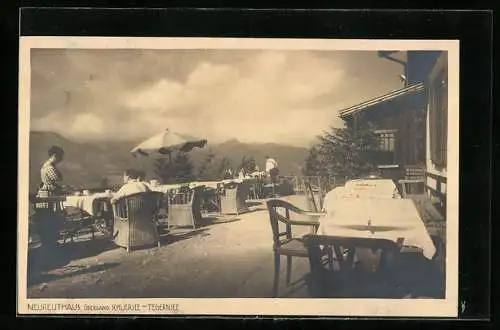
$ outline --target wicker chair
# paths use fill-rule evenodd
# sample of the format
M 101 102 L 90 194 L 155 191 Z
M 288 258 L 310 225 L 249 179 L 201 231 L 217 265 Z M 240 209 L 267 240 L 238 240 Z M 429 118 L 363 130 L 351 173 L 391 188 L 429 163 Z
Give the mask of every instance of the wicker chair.
M 192 189 L 188 188 L 183 188 L 179 190 L 179 192 L 168 195 L 168 228 L 177 227 L 191 227 L 194 229 L 198 226 L 202 218 L 201 211 L 201 207 L 203 187 L 197 187 Z
M 128 253 L 132 247 L 143 246 L 151 244 L 156 244 L 160 247 L 159 235 L 157 229 L 155 221 L 155 214 L 157 211 L 157 194 L 150 192 L 143 192 L 124 197 L 113 204 L 114 222 L 113 235 L 115 244 L 126 248 Z
M 237 215 L 250 211 L 246 203 L 246 200 L 249 195 L 250 187 L 247 182 L 237 183 L 233 182 L 228 184 L 224 186 L 224 193 L 220 199 L 220 214 L 235 214 Z
M 292 264 L 292 257 L 308 257 L 308 252 L 301 238 L 292 236 L 292 226 L 305 226 L 310 227 L 311 233 L 315 234 L 319 226 L 319 221 L 292 220 L 290 217 L 290 212 L 301 215 L 313 217 L 319 217 L 323 213 L 309 212 L 304 211 L 285 201 L 277 199 L 273 199 L 266 202 L 269 213 L 273 236 L 274 266 L 274 273 L 273 296 L 276 297 L 278 296 L 280 273 L 280 266 L 281 256 L 287 256 L 286 284 L 289 285 L 291 280 Z M 285 224 L 285 231 L 280 233 L 280 222 Z M 279 214 L 278 209 L 284 209 L 285 215 Z

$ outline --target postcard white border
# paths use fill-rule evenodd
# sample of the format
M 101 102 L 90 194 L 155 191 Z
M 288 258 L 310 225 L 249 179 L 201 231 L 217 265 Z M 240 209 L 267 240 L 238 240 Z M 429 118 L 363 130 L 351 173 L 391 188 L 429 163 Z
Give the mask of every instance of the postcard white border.
M 150 303 L 179 304 L 179 311 L 150 312 L 147 308 L 132 314 L 141 315 L 166 315 L 179 313 L 187 315 L 222 315 L 345 316 L 454 317 L 458 316 L 458 259 L 459 143 L 459 40 L 387 40 L 365 39 L 276 39 L 244 38 L 224 38 L 94 37 L 20 37 L 19 104 L 18 215 L 18 265 L 17 300 L 18 314 L 131 314 L 127 311 L 117 312 L 86 310 L 84 306 L 110 306 L 114 304 L 137 304 L 142 305 Z M 31 48 L 44 48 L 119 49 L 246 49 L 301 50 L 343 50 L 439 50 L 448 52 L 449 79 L 447 209 L 446 299 L 439 300 L 427 299 L 393 300 L 387 299 L 255 299 L 249 298 L 239 299 L 183 299 L 179 298 L 151 299 L 27 299 L 28 198 L 30 101 L 30 52 Z M 72 310 L 77 304 L 80 310 Z

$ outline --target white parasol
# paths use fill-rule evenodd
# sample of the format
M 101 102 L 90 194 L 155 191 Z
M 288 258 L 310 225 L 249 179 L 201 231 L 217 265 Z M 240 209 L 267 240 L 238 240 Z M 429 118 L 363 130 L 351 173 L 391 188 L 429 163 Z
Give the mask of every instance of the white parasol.
M 151 156 L 158 156 L 171 155 L 171 153 L 175 151 L 188 152 L 197 147 L 202 148 L 207 144 L 207 140 L 201 139 L 194 139 L 184 135 L 172 132 L 168 128 L 166 130 L 149 138 L 131 150 L 131 153 L 135 156 L 140 155 L 148 157 Z

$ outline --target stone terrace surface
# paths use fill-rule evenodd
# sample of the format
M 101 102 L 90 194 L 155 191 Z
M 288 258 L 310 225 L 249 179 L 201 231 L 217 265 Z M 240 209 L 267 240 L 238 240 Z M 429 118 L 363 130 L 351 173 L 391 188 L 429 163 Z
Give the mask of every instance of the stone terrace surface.
M 116 247 L 104 237 L 97 237 L 95 241 L 85 240 L 68 243 L 63 247 L 71 257 L 72 262 L 43 274 L 34 276 L 28 282 L 28 298 L 144 298 L 148 297 L 163 298 L 211 298 L 258 298 L 271 297 L 273 276 L 272 233 L 267 209 L 264 201 L 251 206 L 251 212 L 237 216 L 206 216 L 206 226 L 193 230 L 175 230 L 161 238 L 163 246 L 131 251 L 128 255 L 124 249 Z M 308 298 L 307 291 L 301 278 L 310 271 L 307 258 L 293 258 L 292 286 L 285 288 L 285 258 L 283 258 L 281 268 L 281 282 L 280 296 L 294 298 Z M 283 198 L 306 210 L 310 209 L 303 194 Z M 307 233 L 309 228 L 297 227 L 293 234 L 301 235 Z

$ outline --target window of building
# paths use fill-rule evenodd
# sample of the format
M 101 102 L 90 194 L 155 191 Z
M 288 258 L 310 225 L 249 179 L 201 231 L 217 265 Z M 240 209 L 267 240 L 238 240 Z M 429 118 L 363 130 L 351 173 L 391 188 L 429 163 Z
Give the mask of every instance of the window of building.
M 379 150 L 382 151 L 388 151 L 395 152 L 396 134 L 397 130 L 376 130 L 375 133 L 378 137 L 379 141 Z
M 436 71 L 429 84 L 429 112 L 430 146 L 430 152 L 431 160 L 436 166 L 445 167 L 447 163 L 447 141 L 448 95 L 447 72 L 444 62 L 436 65 Z
M 392 129 L 388 130 L 375 130 L 374 132 L 378 138 L 378 148 L 376 157 L 377 159 L 377 163 L 387 165 L 391 164 L 395 164 L 396 160 L 396 146 L 397 140 L 396 138 L 397 130 Z

